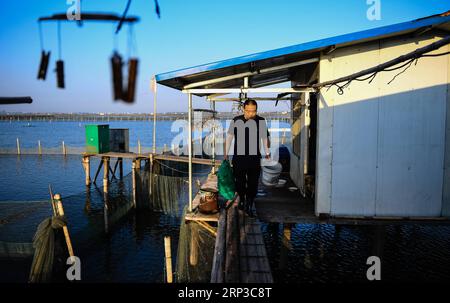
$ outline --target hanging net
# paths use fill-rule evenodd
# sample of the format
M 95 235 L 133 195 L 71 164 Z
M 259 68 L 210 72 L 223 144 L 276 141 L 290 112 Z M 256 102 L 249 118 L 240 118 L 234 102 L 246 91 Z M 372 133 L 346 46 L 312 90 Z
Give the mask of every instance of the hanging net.
M 215 236 L 209 231 L 194 221 L 185 221 L 184 219 L 187 208 L 185 207 L 180 227 L 180 232 L 177 256 L 176 273 L 176 282 L 181 283 L 209 283 L 211 274 L 215 242 Z

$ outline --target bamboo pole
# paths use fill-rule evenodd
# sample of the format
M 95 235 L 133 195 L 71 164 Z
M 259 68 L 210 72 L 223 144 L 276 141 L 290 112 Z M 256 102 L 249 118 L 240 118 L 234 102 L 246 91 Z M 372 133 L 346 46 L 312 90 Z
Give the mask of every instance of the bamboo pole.
M 103 173 L 104 171 L 103 178 L 103 191 L 106 193 L 108 193 L 109 177 L 109 160 L 111 160 L 107 157 L 103 157 Z
M 103 166 L 104 170 L 103 183 L 104 206 L 104 223 L 105 231 L 107 234 L 109 230 L 108 217 L 108 209 L 109 211 L 108 204 L 108 198 L 109 178 L 109 161 L 110 161 L 109 157 L 103 157 Z
M 139 139 L 138 141 L 138 153 L 140 156 L 141 152 L 141 144 Z
M 38 153 L 41 157 L 42 154 L 41 143 L 39 139 L 38 141 Z
M 168 236 L 164 237 L 165 249 L 166 267 L 167 279 L 167 283 L 173 283 L 172 263 L 171 250 L 171 245 L 170 238 L 171 237 Z
M 63 225 L 63 230 L 67 246 L 70 258 L 71 257 L 75 256 L 74 255 L 73 249 L 67 225 Z M 64 211 L 62 203 L 60 194 L 55 194 L 54 196 L 57 212 L 59 216 L 64 216 Z
M 134 208 L 136 208 L 136 162 L 134 159 L 132 162 L 132 199 Z
M 66 155 L 66 149 L 64 141 L 62 141 L 62 148 L 64 156 Z
M 153 190 L 153 166 L 154 158 L 153 160 L 153 156 L 152 152 L 149 156 L 149 190 L 150 198 L 152 198 Z
M 152 143 L 153 153 L 156 153 L 156 115 L 157 97 L 157 83 L 155 78 L 152 79 L 154 87 L 153 88 L 154 97 L 153 108 L 153 139 L 152 137 L 153 142 Z
M 20 149 L 20 145 L 19 138 L 16 138 L 17 148 L 17 154 L 20 155 L 21 153 Z
M 192 96 L 190 92 L 188 95 L 188 149 L 188 166 L 189 192 L 189 212 L 192 212 L 192 201 L 193 197 L 192 196 L 193 192 L 192 185 Z

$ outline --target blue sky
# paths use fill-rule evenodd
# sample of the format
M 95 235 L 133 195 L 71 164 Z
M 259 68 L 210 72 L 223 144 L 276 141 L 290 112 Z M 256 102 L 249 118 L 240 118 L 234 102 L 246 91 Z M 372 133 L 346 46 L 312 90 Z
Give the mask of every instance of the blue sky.
M 366 17 L 366 12 L 369 7 L 365 0 L 318 0 L 314 1 L 290 0 L 229 0 L 225 1 L 201 0 L 159 0 L 161 11 L 161 20 L 156 17 L 153 0 L 133 0 L 128 14 L 140 16 L 141 21 L 134 26 L 136 45 L 134 52 L 140 59 L 138 89 L 135 103 L 131 105 L 113 101 L 109 60 L 114 48 L 114 25 L 110 23 L 87 22 L 80 28 L 74 23 L 62 22 L 62 58 L 65 62 L 66 90 L 56 89 L 56 80 L 53 71 L 57 56 L 57 25 L 53 22 L 43 23 L 44 43 L 45 49 L 53 51 L 46 82 L 38 81 L 36 77 L 40 56 L 40 49 L 37 19 L 42 16 L 65 12 L 68 7 L 65 0 L 45 0 L 10 1 L 3 0 L 0 8 L 0 96 L 32 96 L 34 101 L 32 105 L 0 105 L 0 111 L 45 112 L 153 112 L 153 97 L 149 87 L 150 78 L 156 74 L 215 61 L 333 36 L 411 20 L 445 11 L 450 9 L 450 0 L 381 0 L 381 21 L 369 21 Z M 187 111 L 186 96 L 175 90 L 158 86 L 158 111 Z M 82 12 L 114 12 L 120 14 L 126 6 L 126 0 L 82 0 Z M 120 53 L 126 57 L 128 28 L 124 27 L 117 39 Z M 194 107 L 208 107 L 207 102 L 195 99 Z M 232 105 L 220 105 L 219 110 L 230 110 Z M 272 105 L 265 105 L 262 110 L 273 110 Z

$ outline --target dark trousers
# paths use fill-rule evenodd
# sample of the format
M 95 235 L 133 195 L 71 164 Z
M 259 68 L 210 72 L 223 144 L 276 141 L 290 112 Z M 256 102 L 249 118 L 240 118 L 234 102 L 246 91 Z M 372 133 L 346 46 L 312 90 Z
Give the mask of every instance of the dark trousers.
M 235 180 L 236 191 L 237 191 L 240 197 L 241 201 L 246 201 L 247 206 L 251 208 L 253 203 L 254 198 L 256 197 L 258 186 L 261 168 L 260 161 L 260 157 L 244 156 L 239 157 L 234 157 L 232 162 L 233 166 L 233 172 Z

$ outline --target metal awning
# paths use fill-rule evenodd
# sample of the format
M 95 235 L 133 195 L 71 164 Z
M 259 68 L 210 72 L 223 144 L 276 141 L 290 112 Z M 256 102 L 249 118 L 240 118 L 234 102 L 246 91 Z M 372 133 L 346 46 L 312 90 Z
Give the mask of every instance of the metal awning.
M 450 10 L 449 12 L 402 23 L 377 28 L 333 37 L 300 44 L 268 51 L 243 56 L 174 71 L 156 75 L 156 81 L 160 84 L 179 90 L 187 89 L 233 88 L 242 87 L 242 77 L 251 77 L 250 86 L 254 88 L 289 81 L 293 73 L 298 67 L 317 63 L 321 52 L 330 52 L 338 48 L 401 35 L 420 34 L 431 29 L 438 29 L 450 33 Z

